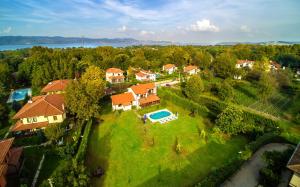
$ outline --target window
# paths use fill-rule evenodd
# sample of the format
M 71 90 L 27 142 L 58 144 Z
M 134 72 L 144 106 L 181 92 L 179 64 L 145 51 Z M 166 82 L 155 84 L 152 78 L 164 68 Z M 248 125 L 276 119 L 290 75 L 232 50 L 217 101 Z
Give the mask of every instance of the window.
M 32 123 L 32 118 L 27 118 L 27 123 Z
M 35 117 L 31 118 L 33 119 L 33 122 L 37 122 L 37 118 Z
M 57 120 L 57 116 L 53 116 L 53 120 L 56 121 Z

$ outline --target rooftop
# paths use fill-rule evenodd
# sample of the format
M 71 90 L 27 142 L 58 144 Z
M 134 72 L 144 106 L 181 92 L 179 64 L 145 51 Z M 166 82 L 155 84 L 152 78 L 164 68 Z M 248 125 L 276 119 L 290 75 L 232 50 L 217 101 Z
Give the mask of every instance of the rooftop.
M 111 96 L 112 101 L 113 105 L 117 105 L 121 104 L 123 105 L 127 105 L 131 104 L 132 101 L 134 101 L 134 98 L 132 93 L 124 93 L 120 94 Z
M 108 73 L 123 73 L 123 71 L 121 69 L 117 68 L 110 68 L 105 71 Z
M 300 174 L 300 147 L 299 149 L 300 144 L 299 143 L 295 150 L 289 161 L 287 165 L 287 169 L 288 168 L 293 171 L 299 174 Z
M 148 83 L 146 84 L 141 84 L 135 85 L 130 87 L 133 91 L 135 94 L 144 94 L 148 92 L 148 90 L 155 88 L 155 83 Z
M 198 67 L 196 66 L 191 65 L 184 67 L 184 72 L 186 72 L 196 69 L 198 69 Z
M 43 116 L 49 116 L 63 114 L 64 112 L 64 96 L 61 94 L 55 94 L 51 95 L 47 95 L 39 96 L 34 97 L 27 103 L 17 112 L 13 118 L 13 119 L 17 119 L 30 117 Z
M 170 69 L 174 67 L 177 67 L 173 64 L 167 64 L 163 66 L 165 70 L 166 69 Z
M 51 82 L 48 83 L 42 90 L 43 93 L 58 91 L 64 91 L 67 86 L 70 82 L 71 80 L 66 79 L 64 80 L 55 80 Z

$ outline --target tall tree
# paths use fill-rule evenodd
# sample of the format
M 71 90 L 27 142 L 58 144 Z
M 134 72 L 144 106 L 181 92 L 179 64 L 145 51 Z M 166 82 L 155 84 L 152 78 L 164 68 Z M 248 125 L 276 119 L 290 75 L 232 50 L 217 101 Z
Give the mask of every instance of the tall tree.
M 103 80 L 104 74 L 102 70 L 98 67 L 94 66 L 90 66 L 82 76 L 79 80 L 76 80 L 69 84 L 66 90 L 66 103 L 68 108 L 72 113 L 76 114 L 77 117 L 81 119 L 88 119 L 92 117 L 96 117 L 99 113 L 101 107 L 99 103 L 100 99 L 104 96 L 105 86 L 105 81 Z
M 275 93 L 278 86 L 276 79 L 271 75 L 268 73 L 264 72 L 261 76 L 258 83 L 259 89 L 259 91 L 258 92 L 262 100 L 265 101 L 271 96 Z
M 223 53 L 217 56 L 213 64 L 213 68 L 215 73 L 220 77 L 225 78 L 231 78 L 234 76 L 235 70 L 236 59 L 235 56 L 234 56 L 227 52 L 228 53 Z
M 204 85 L 202 81 L 202 80 L 199 75 L 194 75 L 189 78 L 188 79 L 185 86 L 185 92 L 187 96 L 191 99 L 196 101 L 200 93 L 204 91 Z

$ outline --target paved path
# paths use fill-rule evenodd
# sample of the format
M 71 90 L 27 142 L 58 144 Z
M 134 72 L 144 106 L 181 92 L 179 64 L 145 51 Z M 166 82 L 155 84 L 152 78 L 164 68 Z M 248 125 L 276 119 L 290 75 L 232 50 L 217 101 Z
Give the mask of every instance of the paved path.
M 289 147 L 291 145 L 287 144 L 272 143 L 266 145 L 261 148 L 254 154 L 250 160 L 243 164 L 239 171 L 236 172 L 231 178 L 226 181 L 220 186 L 225 187 L 254 187 L 258 185 L 259 171 L 260 169 L 266 165 L 261 157 L 265 151 L 272 151 L 274 150 L 279 151 L 283 151 Z

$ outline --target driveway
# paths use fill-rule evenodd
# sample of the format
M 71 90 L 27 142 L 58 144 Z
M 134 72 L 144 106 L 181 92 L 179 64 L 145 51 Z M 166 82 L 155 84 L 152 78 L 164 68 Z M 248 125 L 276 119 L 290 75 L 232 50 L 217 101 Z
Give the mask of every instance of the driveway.
M 236 172 L 231 178 L 224 182 L 221 186 L 224 187 L 253 187 L 257 186 L 259 177 L 259 170 L 265 166 L 265 164 L 262 158 L 261 158 L 264 152 L 267 151 L 274 151 L 272 150 L 280 151 L 284 151 L 291 145 L 287 144 L 272 143 L 266 145 L 261 148 L 256 152 L 255 153 L 250 160 L 243 164 L 239 171 Z

